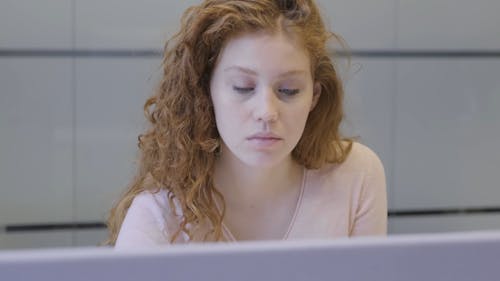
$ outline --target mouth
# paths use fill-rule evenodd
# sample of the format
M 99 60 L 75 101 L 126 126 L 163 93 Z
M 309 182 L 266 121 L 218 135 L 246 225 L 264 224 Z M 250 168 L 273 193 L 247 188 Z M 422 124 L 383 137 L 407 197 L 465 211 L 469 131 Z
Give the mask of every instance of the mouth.
M 274 134 L 268 133 L 260 133 L 251 136 L 247 138 L 248 141 L 258 149 L 266 149 L 270 148 L 283 140 L 282 138 Z
M 249 140 L 268 141 L 275 141 L 282 140 L 282 138 L 275 134 L 271 133 L 258 133 L 246 138 Z

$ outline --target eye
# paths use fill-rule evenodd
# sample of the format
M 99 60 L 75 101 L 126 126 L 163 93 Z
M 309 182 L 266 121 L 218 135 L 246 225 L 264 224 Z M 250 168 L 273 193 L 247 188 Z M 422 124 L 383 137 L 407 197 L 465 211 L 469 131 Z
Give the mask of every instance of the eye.
M 299 89 L 291 89 L 285 88 L 282 88 L 278 89 L 278 92 L 283 94 L 287 96 L 293 96 L 299 93 Z
M 246 94 L 251 92 L 255 89 L 252 87 L 241 87 L 233 86 L 233 90 L 241 94 Z

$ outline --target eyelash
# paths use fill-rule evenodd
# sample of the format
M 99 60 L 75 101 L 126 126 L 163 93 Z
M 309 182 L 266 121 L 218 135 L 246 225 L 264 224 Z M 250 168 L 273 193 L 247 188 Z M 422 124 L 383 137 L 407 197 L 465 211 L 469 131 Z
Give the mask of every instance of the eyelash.
M 284 93 L 287 96 L 293 96 L 299 93 L 299 89 L 280 89 L 278 90 L 280 93 Z
M 233 90 L 241 94 L 246 94 L 252 91 L 253 91 L 254 88 L 250 87 L 241 87 L 233 86 Z
M 287 96 L 293 96 L 299 93 L 299 89 L 292 89 L 280 88 L 282 89 L 278 89 L 278 92 L 283 94 Z M 241 94 L 245 94 L 249 93 L 255 89 L 251 87 L 241 87 L 233 86 L 233 90 Z

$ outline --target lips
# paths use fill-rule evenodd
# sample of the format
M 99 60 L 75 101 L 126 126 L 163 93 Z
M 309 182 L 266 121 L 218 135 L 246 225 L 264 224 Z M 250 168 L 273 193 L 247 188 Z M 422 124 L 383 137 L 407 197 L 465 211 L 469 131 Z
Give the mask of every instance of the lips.
M 269 141 L 274 140 L 280 140 L 283 139 L 278 136 L 278 135 L 271 133 L 259 133 L 252 135 L 246 139 L 251 140 L 260 140 L 264 141 L 269 140 Z
M 266 151 L 273 148 L 284 139 L 275 134 L 271 133 L 258 133 L 246 138 L 249 142 L 255 149 L 263 151 Z

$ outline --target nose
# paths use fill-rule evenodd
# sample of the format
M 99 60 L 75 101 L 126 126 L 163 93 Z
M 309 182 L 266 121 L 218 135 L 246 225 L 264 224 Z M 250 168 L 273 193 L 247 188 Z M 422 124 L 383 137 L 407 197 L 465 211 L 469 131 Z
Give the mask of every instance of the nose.
M 279 117 L 279 101 L 272 89 L 264 89 L 256 95 L 256 100 L 254 110 L 254 119 L 260 122 L 269 123 L 277 121 Z

